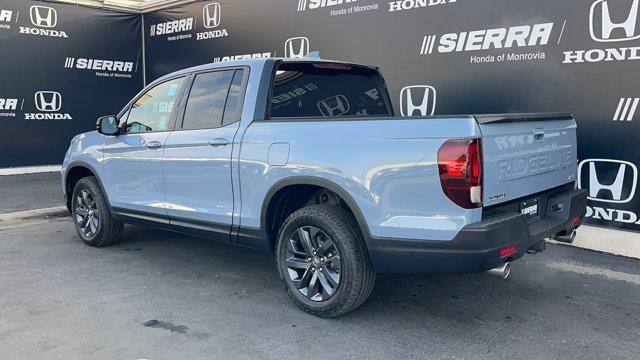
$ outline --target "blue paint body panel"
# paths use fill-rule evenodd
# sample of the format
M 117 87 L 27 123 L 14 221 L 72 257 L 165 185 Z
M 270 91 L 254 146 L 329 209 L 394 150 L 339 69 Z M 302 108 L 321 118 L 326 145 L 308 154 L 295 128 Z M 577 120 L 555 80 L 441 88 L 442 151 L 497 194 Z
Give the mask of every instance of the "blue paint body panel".
M 104 158 L 102 166 L 97 170 L 103 172 L 99 176 L 102 181 L 107 196 L 112 206 L 136 211 L 147 212 L 151 214 L 166 217 L 164 181 L 162 167 L 163 149 L 150 149 L 146 147 L 147 144 L 156 141 L 164 144 L 171 132 L 155 132 L 153 133 L 129 134 L 113 137 L 104 137 L 102 151 Z M 95 132 L 88 136 L 103 137 Z
M 449 138 L 474 138 L 480 136 L 479 129 L 473 118 L 463 117 L 447 119 L 383 119 L 367 121 L 354 120 L 322 121 L 275 121 L 253 122 L 244 134 L 240 156 L 241 226 L 259 229 L 263 200 L 272 186 L 284 179 L 301 176 L 319 178 L 330 181 L 348 192 L 358 205 L 372 236 L 438 240 L 450 240 L 466 225 L 480 220 L 481 209 L 462 209 L 445 197 L 440 184 L 437 162 L 438 149 Z M 287 166 L 275 167 L 268 165 L 267 153 L 271 144 L 285 141 L 291 145 Z
M 207 141 L 218 138 L 224 138 L 233 139 L 238 128 L 238 122 L 224 127 L 213 129 L 176 131 L 172 132 L 165 144 L 163 158 L 163 169 L 165 188 L 165 204 L 169 217 L 184 218 L 228 225 L 232 225 L 233 201 L 231 167 L 231 156 L 233 148 L 238 145 L 233 142 L 229 146 L 211 147 Z
M 483 181 L 484 193 L 483 202 L 486 207 L 506 202 L 556 187 L 576 180 L 577 168 L 576 158 L 577 154 L 576 124 L 574 119 L 570 120 L 553 120 L 541 122 L 522 122 L 487 124 L 481 124 L 483 164 L 484 176 Z

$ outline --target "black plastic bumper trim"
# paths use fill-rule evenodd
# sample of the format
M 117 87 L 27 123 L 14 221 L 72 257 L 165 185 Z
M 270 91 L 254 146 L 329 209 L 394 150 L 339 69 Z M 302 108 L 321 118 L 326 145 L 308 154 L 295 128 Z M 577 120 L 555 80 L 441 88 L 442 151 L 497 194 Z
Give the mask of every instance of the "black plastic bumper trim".
M 543 229 L 538 226 L 535 233 L 531 233 L 532 224 L 520 213 L 506 213 L 465 227 L 450 241 L 407 240 L 372 237 L 368 242 L 370 255 L 377 272 L 386 273 L 464 273 L 483 272 L 496 267 L 507 261 L 513 261 L 523 256 L 530 247 L 560 232 L 573 230 L 577 225 L 572 222 L 575 217 L 583 218 L 586 211 L 586 192 L 582 190 L 571 190 L 550 195 L 550 200 L 562 202 L 568 211 L 562 213 L 562 219 L 542 218 L 549 226 Z M 504 257 L 499 256 L 501 249 L 516 245 L 517 252 Z

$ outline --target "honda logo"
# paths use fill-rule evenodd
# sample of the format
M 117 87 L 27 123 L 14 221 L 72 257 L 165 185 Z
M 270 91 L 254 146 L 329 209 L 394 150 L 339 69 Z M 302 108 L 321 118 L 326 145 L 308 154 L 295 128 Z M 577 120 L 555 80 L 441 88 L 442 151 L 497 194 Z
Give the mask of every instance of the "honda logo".
M 42 6 L 35 5 L 30 7 L 30 16 L 32 24 L 39 27 L 52 28 L 56 26 L 57 22 L 57 12 L 54 8 Z
M 39 111 L 48 112 L 54 112 L 60 110 L 62 105 L 62 98 L 60 92 L 48 91 L 40 91 L 35 93 L 35 101 L 36 107 Z
M 221 7 L 219 3 L 211 3 L 204 6 L 203 9 L 203 22 L 205 28 L 214 28 L 220 26 L 221 16 Z
M 401 90 L 400 97 L 400 110 L 402 116 L 415 116 L 415 112 L 418 111 L 418 116 L 430 116 L 435 113 L 436 101 L 436 91 L 434 87 L 425 85 L 406 86 Z M 421 101 L 416 100 L 421 98 Z
M 588 199 L 593 201 L 613 203 L 626 203 L 631 201 L 635 194 L 638 177 L 638 169 L 633 163 L 625 161 L 602 159 L 589 159 L 581 162 L 578 167 L 578 187 L 581 189 L 588 189 Z M 585 187 L 585 178 L 588 182 Z
M 328 117 L 338 116 L 342 115 L 346 113 L 350 110 L 350 106 L 347 98 L 343 95 L 337 95 L 332 97 L 322 100 L 317 103 L 318 108 L 323 116 Z
M 286 40 L 285 45 L 285 58 L 302 58 L 306 56 L 309 52 L 309 39 L 306 37 L 294 37 Z
M 599 42 L 609 42 L 635 40 L 640 38 L 640 31 L 638 19 L 640 0 L 633 0 L 630 9 L 627 14 L 620 6 L 623 1 L 619 0 L 615 2 L 616 6 L 613 10 L 609 0 L 598 0 L 593 3 L 590 12 L 590 29 L 592 40 Z

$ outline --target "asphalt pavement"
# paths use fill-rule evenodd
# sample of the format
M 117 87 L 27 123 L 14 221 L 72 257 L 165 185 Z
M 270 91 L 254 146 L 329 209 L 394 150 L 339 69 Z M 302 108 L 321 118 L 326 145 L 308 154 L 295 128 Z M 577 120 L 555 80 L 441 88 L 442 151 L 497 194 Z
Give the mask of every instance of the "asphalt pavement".
M 570 247 L 550 245 L 546 252 L 514 262 L 510 279 L 504 280 L 484 274 L 448 275 L 380 275 L 369 301 L 355 311 L 337 319 L 320 319 L 302 312 L 290 302 L 278 278 L 272 255 L 197 238 L 142 227 L 126 226 L 124 242 L 107 248 L 91 248 L 81 243 L 69 218 L 31 219 L 0 225 L 0 358 L 5 359 L 419 359 L 637 359 L 640 353 L 640 269 L 638 260 L 597 253 Z
M 14 212 L 54 207 L 64 205 L 61 184 L 60 172 L 48 172 L 44 173 L 0 176 L 0 214 Z

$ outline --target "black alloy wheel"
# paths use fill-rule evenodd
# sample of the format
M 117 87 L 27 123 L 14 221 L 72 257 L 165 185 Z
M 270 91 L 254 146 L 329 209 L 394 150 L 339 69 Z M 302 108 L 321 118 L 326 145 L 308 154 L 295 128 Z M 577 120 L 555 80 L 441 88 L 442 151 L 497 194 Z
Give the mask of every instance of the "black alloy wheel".
M 110 245 L 120 240 L 124 226 L 122 222 L 115 220 L 112 216 L 107 200 L 97 179 L 92 176 L 81 178 L 76 184 L 71 199 L 71 207 L 72 217 L 78 234 L 87 245 L 99 247 Z
M 337 248 L 329 236 L 321 230 L 313 226 L 304 226 L 297 229 L 288 240 L 286 264 L 289 278 L 298 291 L 312 301 L 326 301 L 334 295 L 340 284 L 341 258 Z
M 340 316 L 360 306 L 368 298 L 375 282 L 375 273 L 359 228 L 352 214 L 346 210 L 337 206 L 322 204 L 302 208 L 292 213 L 283 223 L 280 228 L 276 250 L 276 263 L 280 277 L 292 301 L 303 310 L 314 315 L 328 318 Z

